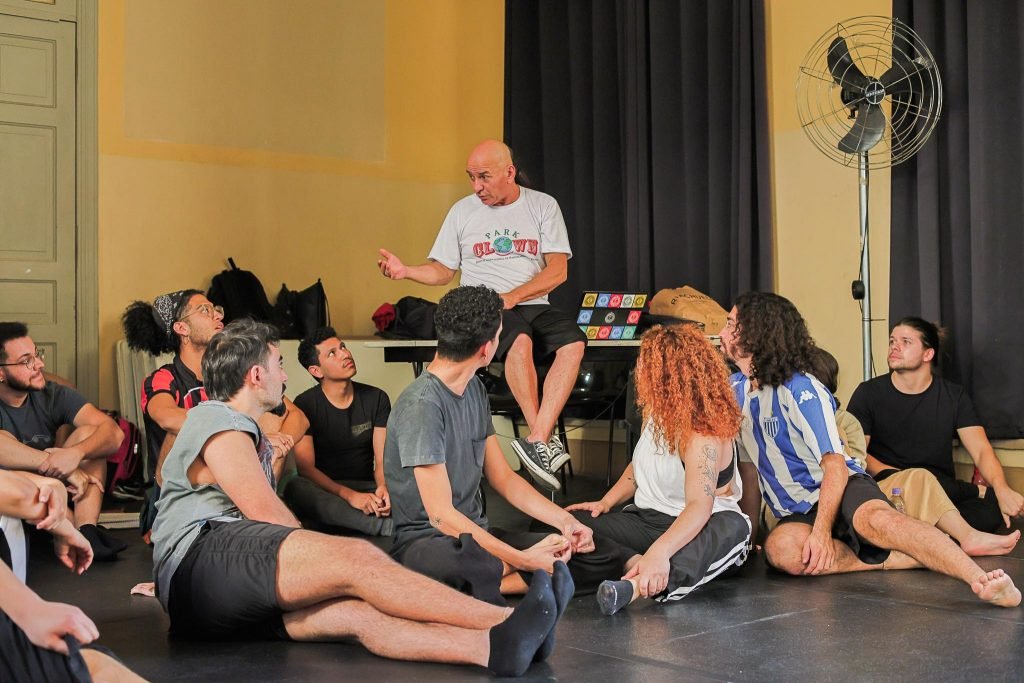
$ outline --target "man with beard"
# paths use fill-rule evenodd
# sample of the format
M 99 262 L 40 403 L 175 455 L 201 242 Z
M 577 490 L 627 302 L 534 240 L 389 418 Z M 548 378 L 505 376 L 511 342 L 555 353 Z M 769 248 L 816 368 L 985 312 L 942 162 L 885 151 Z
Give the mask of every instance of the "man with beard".
M 67 481 L 75 499 L 74 524 L 93 547 L 97 560 L 112 560 L 126 545 L 97 526 L 103 498 L 102 484 L 106 475 L 106 457 L 116 452 L 123 438 L 123 433 L 114 421 L 87 401 L 84 396 L 66 386 L 45 379 L 43 354 L 29 336 L 26 324 L 15 322 L 0 322 L 0 468 L 30 471 Z M 62 443 L 57 442 L 57 432 L 65 424 L 74 428 Z
M 900 487 L 915 469 L 923 468 L 935 475 L 946 494 L 969 525 L 984 532 L 992 532 L 1010 525 L 1010 518 L 1024 514 L 1024 496 L 1009 487 L 1002 467 L 993 450 L 969 397 L 962 387 L 935 374 L 940 358 L 940 334 L 935 325 L 918 317 L 905 317 L 893 327 L 889 340 L 888 365 L 891 373 L 861 383 L 850 398 L 849 411 L 860 421 L 865 433 L 868 449 L 867 472 L 887 485 Z M 952 456 L 952 439 L 958 437 L 987 484 L 978 485 L 956 479 Z
M 757 470 L 761 493 L 779 525 L 767 536 L 764 548 L 768 564 L 791 575 L 815 575 L 879 569 L 899 569 L 923 566 L 964 581 L 981 600 L 1003 607 L 1015 607 L 1021 603 L 1021 593 L 1002 569 L 985 572 L 946 535 L 931 525 L 896 512 L 875 482 L 844 452 L 836 426 L 834 397 L 811 373 L 815 345 L 798 310 L 790 301 L 774 293 L 750 292 L 738 297 L 721 334 L 722 348 L 741 370 L 731 377 L 743 418 L 739 442 Z
M 365 540 L 326 535 L 301 529 L 298 521 L 274 492 L 271 449 L 256 420 L 281 402 L 286 375 L 272 327 L 242 319 L 230 324 L 210 342 L 202 367 L 209 400 L 190 410 L 163 467 L 163 484 L 154 527 L 154 573 L 161 602 L 170 617 L 172 634 L 198 639 L 275 637 L 303 641 L 354 639 L 378 656 L 412 660 L 478 664 L 500 675 L 522 675 L 551 639 L 559 611 L 549 575 L 537 571 L 529 592 L 514 611 L 481 602 L 401 567 Z

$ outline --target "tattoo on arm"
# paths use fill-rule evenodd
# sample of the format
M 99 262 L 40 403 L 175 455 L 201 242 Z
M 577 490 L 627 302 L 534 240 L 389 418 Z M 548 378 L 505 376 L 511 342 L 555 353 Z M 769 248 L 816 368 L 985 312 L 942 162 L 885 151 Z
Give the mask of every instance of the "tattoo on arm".
M 703 478 L 703 492 L 710 497 L 714 497 L 715 484 L 717 479 L 716 474 L 716 468 L 718 453 L 716 447 L 710 444 L 707 444 L 702 447 L 703 458 L 700 466 L 700 472 Z
M 442 521 L 440 517 L 432 517 L 434 518 L 430 518 L 430 524 L 434 527 L 439 529 L 441 525 Z

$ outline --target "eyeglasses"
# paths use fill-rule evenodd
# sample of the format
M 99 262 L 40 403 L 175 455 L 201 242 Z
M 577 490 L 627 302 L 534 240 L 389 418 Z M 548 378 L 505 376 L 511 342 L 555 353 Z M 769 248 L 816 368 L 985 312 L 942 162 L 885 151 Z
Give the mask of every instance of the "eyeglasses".
M 179 321 L 183 321 L 189 317 L 196 314 L 200 314 L 206 317 L 213 318 L 218 314 L 223 320 L 224 314 L 224 308 L 220 306 L 212 306 L 209 304 L 201 304 L 194 310 L 179 319 Z
M 14 362 L 0 364 L 0 367 L 6 367 L 19 365 L 23 365 L 30 370 L 32 369 L 36 361 L 43 363 L 45 354 L 44 349 L 37 349 L 36 354 L 27 355 Z

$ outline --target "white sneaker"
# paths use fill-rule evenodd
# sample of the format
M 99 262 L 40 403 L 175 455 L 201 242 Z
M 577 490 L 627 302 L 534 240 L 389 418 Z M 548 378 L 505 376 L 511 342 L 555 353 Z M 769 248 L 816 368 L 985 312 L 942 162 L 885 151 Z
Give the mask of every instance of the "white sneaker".
M 550 472 L 555 473 L 571 461 L 571 456 L 565 449 L 562 443 L 557 435 L 552 435 L 547 443 L 549 454 Z
M 559 480 L 550 472 L 550 458 L 546 444 L 541 442 L 531 442 L 524 438 L 512 440 L 512 447 L 522 463 L 534 479 L 543 487 L 555 491 L 562 489 Z

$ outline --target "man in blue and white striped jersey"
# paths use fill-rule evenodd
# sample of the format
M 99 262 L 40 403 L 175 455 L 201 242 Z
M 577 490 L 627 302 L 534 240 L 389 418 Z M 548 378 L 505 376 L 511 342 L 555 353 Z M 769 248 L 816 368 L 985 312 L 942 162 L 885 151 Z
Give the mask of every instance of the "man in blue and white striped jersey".
M 836 429 L 834 397 L 810 373 L 811 352 L 815 345 L 798 310 L 790 301 L 776 294 L 753 292 L 739 296 L 721 333 L 722 348 L 741 370 L 731 378 L 744 417 L 739 440 L 756 469 L 763 498 L 779 523 L 764 542 L 768 564 L 793 576 L 923 566 L 965 581 L 980 598 L 999 606 L 1013 607 L 1021 603 L 1021 593 L 1002 570 L 985 572 L 947 536 L 932 526 L 896 512 L 874 482 L 844 451 Z

